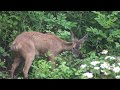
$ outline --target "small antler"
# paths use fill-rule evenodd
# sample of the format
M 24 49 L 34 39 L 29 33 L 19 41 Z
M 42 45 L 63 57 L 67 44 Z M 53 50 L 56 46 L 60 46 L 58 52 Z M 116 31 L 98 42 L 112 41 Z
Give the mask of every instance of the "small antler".
M 82 39 L 87 40 L 88 36 L 88 32 Z
M 84 37 L 79 40 L 79 41 L 83 43 L 87 40 L 88 36 L 88 35 L 87 33 Z
M 73 40 L 77 38 L 75 36 L 73 32 L 74 31 L 70 31 L 71 35 L 71 39 Z

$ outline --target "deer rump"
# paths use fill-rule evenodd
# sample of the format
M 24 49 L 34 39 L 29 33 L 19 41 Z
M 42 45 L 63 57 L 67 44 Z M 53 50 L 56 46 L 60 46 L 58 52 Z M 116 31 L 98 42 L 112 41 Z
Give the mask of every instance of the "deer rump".
M 70 50 L 75 54 L 78 55 L 79 53 L 79 46 L 80 48 L 82 44 L 83 44 L 87 37 L 87 35 L 86 35 L 81 39 L 77 40 L 79 39 L 75 39 L 71 42 L 68 42 L 61 39 L 53 34 L 47 33 L 44 34 L 39 32 L 32 31 L 30 32 L 24 32 L 16 37 L 16 38 L 13 42 L 13 43 L 11 47 L 12 51 L 14 51 L 16 55 L 15 56 L 14 62 L 13 62 L 11 70 L 11 77 L 14 78 L 14 72 L 15 70 L 18 66 L 20 62 L 21 56 L 24 59 L 25 63 L 24 68 L 23 66 L 23 70 L 24 78 L 28 78 L 28 72 L 33 60 L 34 60 L 35 56 L 39 55 L 43 55 L 48 53 L 49 51 L 50 53 L 50 55 L 48 54 L 49 61 L 50 59 L 54 64 L 55 62 L 54 60 L 55 56 L 56 56 L 63 51 Z M 74 37 L 72 34 L 72 38 Z

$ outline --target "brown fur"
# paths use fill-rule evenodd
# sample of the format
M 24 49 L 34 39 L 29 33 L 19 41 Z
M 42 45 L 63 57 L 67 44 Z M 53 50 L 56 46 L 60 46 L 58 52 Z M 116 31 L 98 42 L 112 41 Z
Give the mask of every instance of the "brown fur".
M 34 60 L 34 59 L 36 55 L 47 54 L 49 51 L 51 54 L 52 55 L 48 55 L 50 61 L 51 59 L 54 63 L 54 57 L 58 55 L 61 52 L 67 50 L 72 50 L 76 45 L 76 44 L 81 42 L 80 41 L 79 39 L 77 43 L 75 40 L 75 43 L 73 42 L 68 42 L 61 39 L 53 34 L 49 34 L 49 33 L 44 34 L 39 32 L 32 31 L 30 32 L 24 32 L 16 37 L 16 38 L 13 43 L 11 47 L 12 51 L 14 51 L 16 55 L 14 61 L 12 65 L 11 72 L 11 77 L 15 76 L 14 75 L 14 72 L 18 65 L 19 65 L 21 56 L 23 59 L 24 57 L 25 63 L 23 70 L 24 78 L 28 78 L 28 72 L 33 60 Z

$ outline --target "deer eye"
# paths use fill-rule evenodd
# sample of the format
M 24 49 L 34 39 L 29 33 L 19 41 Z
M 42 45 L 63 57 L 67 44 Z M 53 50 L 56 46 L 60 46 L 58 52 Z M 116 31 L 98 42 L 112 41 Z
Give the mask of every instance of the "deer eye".
M 73 47 L 73 51 L 75 48 L 76 47 Z

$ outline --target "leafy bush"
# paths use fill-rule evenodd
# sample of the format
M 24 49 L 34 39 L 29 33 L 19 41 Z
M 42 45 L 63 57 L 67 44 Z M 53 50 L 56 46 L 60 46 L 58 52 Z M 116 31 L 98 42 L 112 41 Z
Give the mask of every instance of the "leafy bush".
M 65 61 L 61 60 L 63 59 L 59 57 L 55 58 L 58 60 L 56 61 L 62 61 L 60 62 L 56 63 L 56 68 L 54 69 L 52 68 L 52 64 L 50 60 L 48 63 L 48 61 L 41 59 L 40 61 L 39 59 L 34 61 L 32 66 L 32 70 L 30 74 L 30 78 L 37 78 L 35 79 L 40 78 L 44 79 L 42 78 L 50 79 L 61 79 L 68 78 L 69 79 L 73 72 L 73 70 L 71 70 L 69 66 L 67 66 Z M 59 65 L 57 64 L 59 63 Z
M 0 59 L 0 77 L 1 79 L 5 78 L 9 78 L 9 75 L 7 71 L 6 72 L 7 69 L 5 65 L 5 61 L 4 61 Z
M 60 56 L 56 58 L 59 63 L 60 64 L 55 64 L 58 66 L 54 69 L 52 69 L 51 66 L 51 62 L 48 62 L 42 59 L 43 60 L 34 61 L 33 65 L 32 66 L 33 69 L 32 70 L 31 75 L 30 73 L 31 78 L 36 78 L 40 79 L 38 78 L 53 79 L 88 79 L 92 78 L 97 79 L 109 79 L 120 78 L 119 73 L 120 75 L 120 59 L 118 59 L 114 56 L 107 56 L 107 54 L 106 50 L 103 50 L 103 52 L 100 52 L 98 57 L 97 55 L 96 57 L 96 53 L 94 52 L 92 52 L 88 55 L 90 55 L 89 58 L 85 58 L 85 59 L 81 61 L 80 58 L 77 62 L 76 60 L 77 64 L 75 64 L 75 61 L 73 61 L 71 62 L 75 65 L 73 67 L 71 63 L 67 63 L 67 60 L 64 59 L 64 56 L 63 58 L 61 54 Z
M 93 48 L 98 52 L 99 52 L 103 49 L 107 49 L 111 50 L 110 54 L 111 53 L 115 55 L 118 54 L 119 50 L 118 51 L 119 47 L 120 33 L 120 32 L 118 24 L 119 21 L 118 20 L 119 12 L 115 11 L 111 12 L 112 13 L 107 15 L 106 13 L 105 13 L 94 11 L 92 12 L 95 13 L 97 15 L 94 19 L 99 23 L 99 28 L 98 25 L 94 26 L 94 29 L 93 26 L 91 26 L 87 28 L 86 29 L 87 33 L 88 31 L 90 35 L 89 35 L 91 39 L 88 40 L 90 40 L 89 43 L 93 43 L 91 45 L 91 47 L 95 47 Z M 116 53 L 113 52 L 117 51 L 116 52 Z

